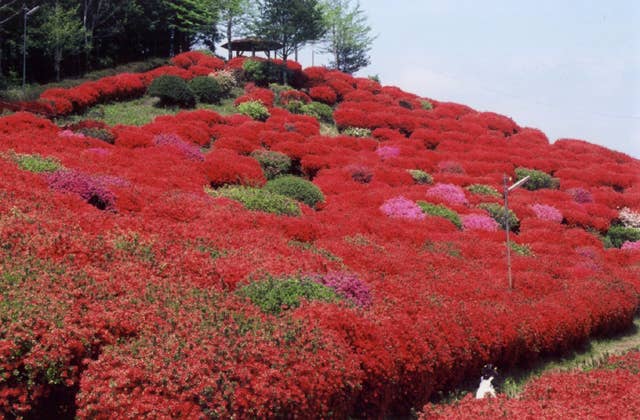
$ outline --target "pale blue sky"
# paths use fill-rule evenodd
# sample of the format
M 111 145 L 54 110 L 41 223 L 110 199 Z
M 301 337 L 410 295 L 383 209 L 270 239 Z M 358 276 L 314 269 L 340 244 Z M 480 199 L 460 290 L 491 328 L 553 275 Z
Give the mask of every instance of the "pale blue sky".
M 363 76 L 377 74 L 384 85 L 396 85 L 407 91 L 439 100 L 461 102 L 481 111 L 492 111 L 507 115 L 523 126 L 535 127 L 544 131 L 551 141 L 560 138 L 580 138 L 640 158 L 640 1 L 626 0 L 599 1 L 545 0 L 530 1 L 478 0 L 360 0 L 361 4 L 377 37 L 371 52 L 372 64 L 358 73 Z M 311 52 L 307 48 L 298 58 L 304 66 L 311 65 Z M 315 64 L 326 63 L 328 59 L 315 54 Z

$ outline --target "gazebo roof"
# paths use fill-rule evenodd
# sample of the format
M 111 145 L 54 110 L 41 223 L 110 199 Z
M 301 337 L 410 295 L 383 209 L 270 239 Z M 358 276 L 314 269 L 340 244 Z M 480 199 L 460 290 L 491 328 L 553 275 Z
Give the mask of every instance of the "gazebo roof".
M 282 48 L 282 44 L 276 41 L 256 38 L 244 38 L 240 39 L 234 40 L 230 42 L 230 49 L 229 47 L 229 43 L 222 44 L 221 47 L 228 50 L 244 52 L 245 51 L 266 51 L 277 50 Z

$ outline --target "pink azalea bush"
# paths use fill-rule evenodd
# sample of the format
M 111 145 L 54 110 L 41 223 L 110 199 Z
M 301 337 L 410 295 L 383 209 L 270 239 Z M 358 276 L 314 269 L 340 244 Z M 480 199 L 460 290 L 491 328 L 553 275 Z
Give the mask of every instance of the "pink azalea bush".
M 189 159 L 199 161 L 204 161 L 204 156 L 200 150 L 197 145 L 190 144 L 181 139 L 178 135 L 174 134 L 163 134 L 165 133 L 154 136 L 154 144 L 162 146 L 168 146 L 176 149 Z
M 538 218 L 542 220 L 550 221 L 554 222 L 561 223 L 563 219 L 562 213 L 559 210 L 552 206 L 543 204 L 534 204 L 530 206 L 533 211 Z
M 496 231 L 498 228 L 498 223 L 494 219 L 490 217 L 485 215 L 475 214 L 471 214 L 462 216 L 462 222 L 464 230 L 473 230 Z
M 578 187 L 572 188 L 567 190 L 566 192 L 571 195 L 575 202 L 582 204 L 589 203 L 593 202 L 593 198 L 591 193 L 585 189 Z
M 368 307 L 372 300 L 371 293 L 368 286 L 359 278 L 357 274 L 339 271 L 335 271 L 324 274 L 315 274 L 308 276 L 314 281 L 331 288 L 339 295 L 351 301 L 358 306 L 363 307 Z
M 438 198 L 448 203 L 453 204 L 467 205 L 468 201 L 465 195 L 464 191 L 461 187 L 451 184 L 438 183 L 434 186 L 428 189 L 426 195 L 429 197 L 433 197 Z
M 625 241 L 621 247 L 622 250 L 633 251 L 640 251 L 640 241 L 636 241 L 632 242 L 633 241 Z
M 386 215 L 393 218 L 398 218 L 412 220 L 421 220 L 425 218 L 425 215 L 416 203 L 402 196 L 397 197 L 386 200 L 380 208 L 381 211 Z
M 383 159 L 387 159 L 399 156 L 400 152 L 400 149 L 396 147 L 390 146 L 383 146 L 376 149 L 376 153 L 379 157 Z
M 116 180 L 91 176 L 78 171 L 68 170 L 59 170 L 47 176 L 47 180 L 51 188 L 57 191 L 76 194 L 86 201 L 90 204 L 102 210 L 111 210 L 115 209 L 115 197 L 111 191 L 107 188 L 107 184 L 113 184 Z

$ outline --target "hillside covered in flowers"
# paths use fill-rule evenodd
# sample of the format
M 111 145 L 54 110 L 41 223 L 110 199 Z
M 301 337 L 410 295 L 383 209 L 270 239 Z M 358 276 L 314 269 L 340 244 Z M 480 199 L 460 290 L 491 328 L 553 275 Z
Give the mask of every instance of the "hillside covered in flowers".
M 121 74 L 72 88 L 46 90 L 37 103 L 22 104 L 23 111 L 0 117 L 0 417 L 56 415 L 61 418 L 328 417 L 402 415 L 421 409 L 432 397 L 475 375 L 489 361 L 506 369 L 578 347 L 593 336 L 611 334 L 631 326 L 640 301 L 640 160 L 580 140 L 562 139 L 551 143 L 540 130 L 520 126 L 508 117 L 416 95 L 371 80 L 317 67 L 302 69 L 297 63 L 287 62 L 291 89 L 256 76 L 255 64 L 241 58 L 227 62 L 192 51 L 173 58 L 172 64 L 141 74 Z M 82 115 L 97 104 L 141 98 L 156 78 L 169 75 L 188 80 L 200 77 L 228 77 L 243 94 L 235 99 L 237 113 L 223 114 L 204 108 L 158 117 L 144 126 L 113 125 L 87 118 L 69 124 L 62 116 Z M 502 194 L 504 174 L 513 182 L 529 174 L 531 180 L 509 196 L 510 214 L 505 213 Z M 508 286 L 504 225 L 509 217 L 514 288 Z M 526 395 L 544 392 L 540 384 Z

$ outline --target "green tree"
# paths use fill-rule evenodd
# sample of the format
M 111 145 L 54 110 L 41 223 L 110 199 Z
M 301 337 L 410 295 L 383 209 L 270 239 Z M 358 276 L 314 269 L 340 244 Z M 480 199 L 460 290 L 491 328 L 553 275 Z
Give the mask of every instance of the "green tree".
M 173 48 L 177 45 L 180 52 L 188 50 L 192 41 L 197 33 L 215 26 L 216 14 L 216 2 L 209 0 L 162 0 L 163 5 L 170 11 L 169 27 L 172 31 Z
M 307 42 L 320 39 L 324 34 L 326 30 L 324 23 L 323 14 L 317 0 L 261 0 L 259 4 L 259 14 L 256 24 L 256 33 L 263 38 L 277 41 L 282 45 L 281 50 L 282 58 L 285 65 L 290 54 L 297 48 Z M 283 78 L 286 85 L 286 72 L 283 68 Z
M 323 4 L 324 16 L 327 28 L 327 32 L 324 41 L 326 46 L 322 51 L 333 55 L 333 61 L 330 62 L 330 66 L 343 72 L 351 74 L 370 64 L 369 52 L 375 37 L 371 35 L 372 28 L 367 24 L 367 19 L 357 0 L 354 6 L 350 0 L 326 0 Z
M 252 9 L 251 10 L 252 3 L 247 0 L 218 0 L 217 3 L 219 24 L 221 25 L 227 40 L 227 44 L 230 45 L 235 33 L 239 28 L 241 32 L 247 25 L 247 19 L 249 19 L 251 15 Z M 229 48 L 228 53 L 228 59 L 231 60 L 233 51 Z
M 82 51 L 84 43 L 84 30 L 82 22 L 77 15 L 78 7 L 66 9 L 58 3 L 52 6 L 47 6 L 42 12 L 43 19 L 42 24 L 34 29 L 34 44 L 42 49 L 46 55 L 52 57 L 55 76 L 58 82 L 60 79 L 60 74 L 61 62 L 66 54 L 77 54 Z

